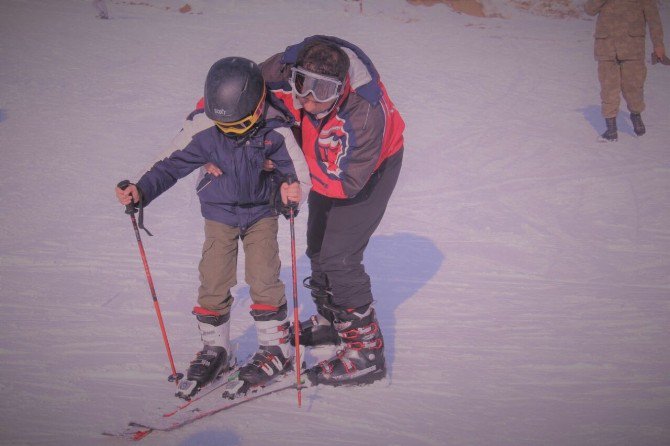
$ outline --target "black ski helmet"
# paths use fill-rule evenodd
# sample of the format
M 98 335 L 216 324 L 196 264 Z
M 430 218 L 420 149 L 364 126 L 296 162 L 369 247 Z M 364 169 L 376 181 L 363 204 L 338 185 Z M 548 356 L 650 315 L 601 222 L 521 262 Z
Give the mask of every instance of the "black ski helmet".
M 256 111 L 265 93 L 264 81 L 260 69 L 257 64 L 248 59 L 240 57 L 226 57 L 213 64 L 207 75 L 204 91 L 205 109 L 206 116 L 215 121 L 222 123 L 233 123 L 253 115 Z

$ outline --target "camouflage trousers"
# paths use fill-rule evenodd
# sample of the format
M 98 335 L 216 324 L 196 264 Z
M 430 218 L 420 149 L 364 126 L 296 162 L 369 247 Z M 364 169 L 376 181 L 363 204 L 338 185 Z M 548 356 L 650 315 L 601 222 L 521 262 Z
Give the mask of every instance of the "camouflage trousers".
M 603 117 L 608 118 L 616 117 L 618 113 L 620 105 L 620 97 L 622 93 L 626 102 L 628 110 L 632 113 L 641 113 L 645 108 L 643 90 L 647 72 L 645 61 L 641 60 L 598 60 L 598 73 L 601 89 L 601 110 Z
M 268 217 L 260 220 L 241 233 L 240 229 L 210 220 L 205 220 L 205 239 L 199 268 L 201 284 L 198 291 L 198 306 L 222 315 L 229 313 L 234 300 L 229 290 L 237 284 L 237 272 L 238 244 L 241 239 L 245 256 L 245 280 L 250 288 L 250 295 L 253 303 L 278 307 L 286 303 L 284 283 L 279 278 L 281 265 L 277 240 L 278 226 L 277 217 Z

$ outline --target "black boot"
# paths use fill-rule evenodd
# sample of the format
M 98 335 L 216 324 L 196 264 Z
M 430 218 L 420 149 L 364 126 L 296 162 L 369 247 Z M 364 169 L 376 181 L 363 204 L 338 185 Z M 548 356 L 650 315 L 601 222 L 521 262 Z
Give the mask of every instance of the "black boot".
M 332 307 L 331 300 L 331 293 L 327 286 L 320 285 L 313 281 L 311 277 L 306 277 L 303 282 L 303 285 L 311 290 L 311 295 L 313 300 L 316 305 L 317 314 L 310 317 L 310 319 L 300 323 L 300 345 L 312 347 L 324 345 L 336 345 L 340 343 L 340 339 L 333 324 L 335 317 Z M 290 343 L 295 346 L 295 340 L 292 326 Z
M 601 135 L 600 140 L 607 142 L 616 142 L 618 139 L 618 134 L 617 130 L 616 117 L 612 118 L 605 118 L 607 130 Z
M 202 341 L 204 345 L 202 350 L 197 353 L 195 358 L 190 364 L 187 374 L 187 380 L 196 382 L 198 387 L 202 387 L 210 382 L 230 367 L 229 361 L 233 358 L 229 358 L 230 348 L 229 338 L 230 320 L 230 314 L 217 316 L 213 315 L 196 314 L 197 319 Z
M 645 134 L 646 133 L 646 129 L 641 117 L 641 113 L 630 113 L 630 118 L 633 125 L 634 131 L 637 136 L 641 136 Z
M 307 376 L 312 384 L 339 385 L 353 385 L 368 384 L 385 377 L 386 371 L 384 353 L 384 343 L 374 309 L 369 306 L 358 311 L 339 310 L 335 311 L 335 327 L 342 342 L 343 347 L 330 359 L 322 362 L 307 370 Z
M 251 390 L 260 388 L 279 377 L 293 370 L 294 349 L 289 342 L 289 330 L 290 324 L 287 314 L 287 305 L 285 304 L 277 309 L 266 310 L 252 309 L 251 314 L 255 321 L 257 332 L 259 347 L 257 351 L 247 364 L 240 368 L 236 380 L 231 380 L 227 385 L 222 395 L 226 398 L 233 398 L 245 394 Z

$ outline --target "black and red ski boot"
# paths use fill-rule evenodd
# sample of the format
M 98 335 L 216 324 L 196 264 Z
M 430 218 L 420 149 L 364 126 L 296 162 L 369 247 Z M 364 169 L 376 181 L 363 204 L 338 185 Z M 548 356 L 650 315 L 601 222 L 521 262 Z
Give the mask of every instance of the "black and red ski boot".
M 368 384 L 384 378 L 386 374 L 383 339 L 373 306 L 368 306 L 354 311 L 346 310 L 335 311 L 335 319 L 334 324 L 342 343 L 343 348 L 339 349 L 334 357 L 320 363 L 306 371 L 308 378 L 313 385 L 321 384 L 337 386 L 342 385 L 355 385 Z

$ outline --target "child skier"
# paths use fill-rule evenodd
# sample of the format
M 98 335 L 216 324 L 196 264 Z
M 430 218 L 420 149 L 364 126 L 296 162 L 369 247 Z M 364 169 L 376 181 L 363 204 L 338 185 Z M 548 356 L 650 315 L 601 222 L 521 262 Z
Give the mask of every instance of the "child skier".
M 220 60 L 211 67 L 206 78 L 204 96 L 170 147 L 170 155 L 154 164 L 137 182 L 124 189 L 116 188 L 116 195 L 121 204 L 137 203 L 146 206 L 182 178 L 207 163 L 215 164 L 224 174 L 215 177 L 207 173 L 198 184 L 197 191 L 205 224 L 205 238 L 202 257 L 199 265 L 200 283 L 197 306 L 193 310 L 204 345 L 188 368 L 186 385 L 180 386 L 181 397 L 188 398 L 231 366 L 229 333 L 230 327 L 230 312 L 233 300 L 230 290 L 236 283 L 238 239 L 242 241 L 246 257 L 245 278 L 250 287 L 251 311 L 257 331 L 259 347 L 249 363 L 240 368 L 237 394 L 244 394 L 252 387 L 265 384 L 276 376 L 292 370 L 294 352 L 289 340 L 289 323 L 284 285 L 279 278 L 280 266 L 277 238 L 279 209 L 286 211 L 286 206 L 299 203 L 303 194 L 300 186 L 309 187 L 310 182 L 306 163 L 289 127 L 292 123 L 285 110 L 271 106 L 260 69 L 253 61 L 239 57 L 229 57 Z M 264 170 L 265 160 L 271 160 L 276 170 Z M 291 184 L 290 178 L 300 180 Z

